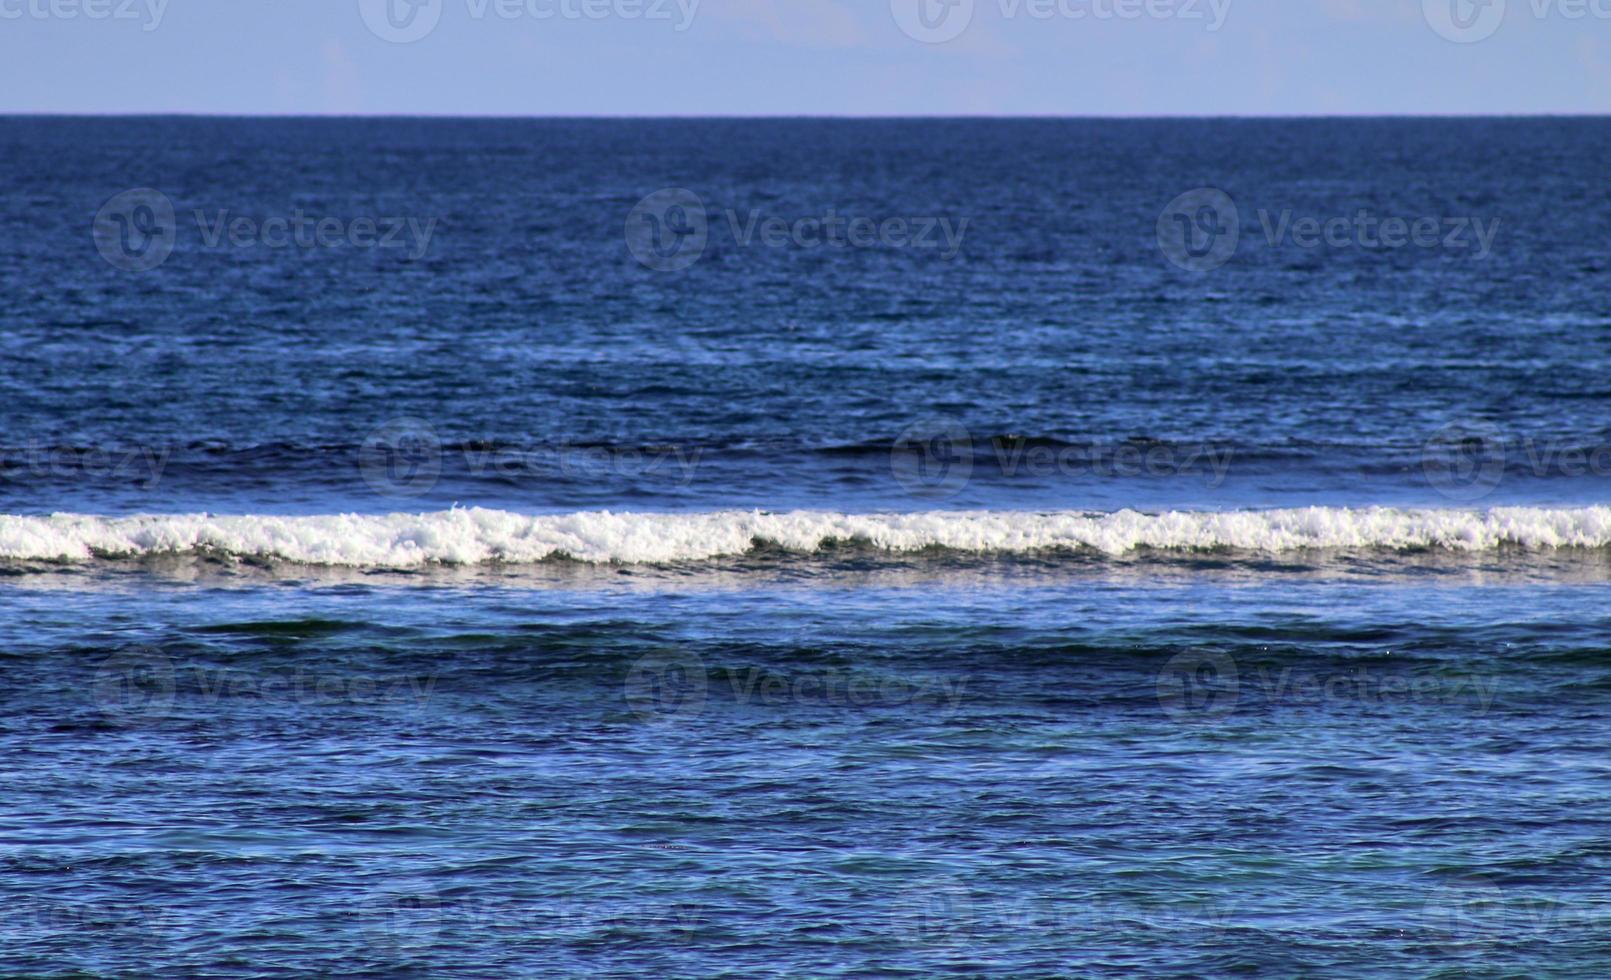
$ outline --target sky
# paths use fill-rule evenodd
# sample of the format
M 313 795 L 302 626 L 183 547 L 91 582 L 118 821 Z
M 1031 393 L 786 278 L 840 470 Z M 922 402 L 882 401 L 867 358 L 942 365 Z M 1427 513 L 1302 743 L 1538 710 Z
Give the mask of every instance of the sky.
M 1611 113 L 1611 0 L 0 0 L 0 112 L 587 116 L 766 115 L 1055 115 L 1092 116 Z

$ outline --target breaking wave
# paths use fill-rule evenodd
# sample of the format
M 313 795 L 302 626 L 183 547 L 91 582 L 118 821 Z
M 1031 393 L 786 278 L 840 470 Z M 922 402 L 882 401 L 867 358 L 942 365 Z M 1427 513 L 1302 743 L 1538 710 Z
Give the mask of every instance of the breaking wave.
M 444 564 L 530 563 L 565 559 L 597 563 L 671 563 L 735 556 L 766 547 L 804 554 L 846 544 L 899 554 L 932 549 L 971 553 L 1026 553 L 1073 549 L 1118 556 L 1140 550 L 1288 552 L 1314 549 L 1483 552 L 1501 549 L 1596 549 L 1611 546 L 1611 506 L 1568 509 L 1517 507 L 1480 511 L 1449 509 L 1313 508 L 1257 511 L 1139 513 L 947 512 L 865 514 L 735 511 L 684 514 L 588 512 L 536 516 L 477 508 L 411 515 L 270 516 L 266 515 L 0 516 L 0 559 L 70 562 L 170 554 L 210 554 L 318 565 L 389 568 Z

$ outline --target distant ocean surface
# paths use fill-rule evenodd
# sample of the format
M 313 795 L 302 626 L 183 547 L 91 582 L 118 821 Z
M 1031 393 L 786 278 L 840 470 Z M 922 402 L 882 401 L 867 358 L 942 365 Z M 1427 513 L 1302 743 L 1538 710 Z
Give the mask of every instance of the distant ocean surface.
M 1594 975 L 1611 971 L 1611 267 L 1611 120 L 655 121 L 72 119 L 0 118 L 0 752 L 0 975 L 379 976 Z

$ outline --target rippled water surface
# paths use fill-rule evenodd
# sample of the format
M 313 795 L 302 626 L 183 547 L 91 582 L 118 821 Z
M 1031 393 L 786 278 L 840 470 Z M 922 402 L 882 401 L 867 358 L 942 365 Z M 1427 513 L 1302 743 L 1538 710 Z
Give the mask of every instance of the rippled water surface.
M 542 122 L 0 119 L 0 130 L 0 913 L 0 974 L 60 976 L 586 976 L 1597 975 L 1611 970 L 1611 591 L 1611 431 L 1605 267 L 1607 125 L 1601 120 L 1242 122 Z M 1271 244 L 1262 219 L 1360 213 L 1478 220 L 1496 230 L 1487 252 Z M 821 216 L 968 220 L 957 248 L 772 246 L 736 238 L 730 218 Z M 209 243 L 218 214 L 434 221 L 422 250 Z M 131 187 L 160 191 L 176 211 L 173 254 L 143 273 L 106 262 L 93 233 L 98 208 Z M 1173 266 L 1157 237 L 1171 200 L 1206 185 L 1234 198 L 1242 241 L 1221 268 Z M 709 241 L 686 269 L 647 269 L 629 244 L 634 205 L 666 187 L 697 196 Z

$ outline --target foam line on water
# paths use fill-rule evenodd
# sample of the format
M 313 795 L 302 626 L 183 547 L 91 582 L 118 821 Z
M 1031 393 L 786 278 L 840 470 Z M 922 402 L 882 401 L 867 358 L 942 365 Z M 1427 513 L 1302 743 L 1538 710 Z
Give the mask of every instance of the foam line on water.
M 1072 548 L 1119 556 L 1143 548 L 1176 551 L 1227 549 L 1277 553 L 1311 549 L 1491 551 L 1506 546 L 1534 549 L 1611 547 L 1611 506 L 1567 509 L 1515 507 L 1480 511 L 1450 509 L 1314 508 L 1263 511 L 1138 513 L 933 512 L 872 514 L 736 511 L 683 514 L 587 512 L 538 516 L 475 508 L 420 514 L 308 516 L 142 515 L 116 518 L 63 514 L 46 517 L 0 516 L 0 559 L 80 562 L 102 557 L 211 553 L 350 567 L 404 567 L 437 564 L 532 563 L 562 557 L 591 562 L 658 563 L 741 555 L 760 542 L 806 554 L 837 540 L 894 552 L 939 548 L 972 553 L 1020 553 Z

